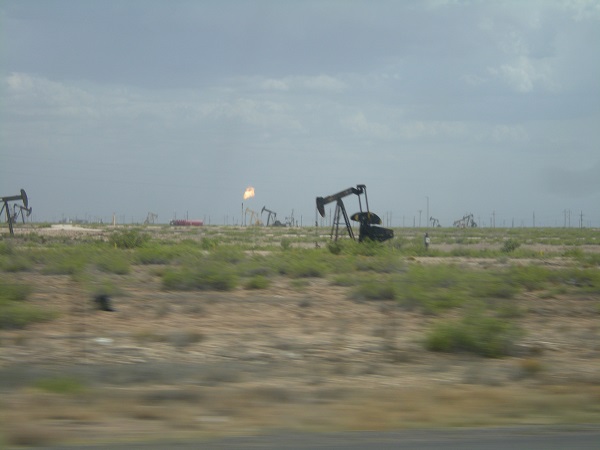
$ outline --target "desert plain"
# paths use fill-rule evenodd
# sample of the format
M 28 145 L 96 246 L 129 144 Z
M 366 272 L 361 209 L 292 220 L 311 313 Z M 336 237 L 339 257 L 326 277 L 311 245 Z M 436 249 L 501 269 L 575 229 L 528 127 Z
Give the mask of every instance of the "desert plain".
M 429 229 L 433 241 L 427 251 L 421 239 L 426 229 L 396 228 L 394 239 L 381 243 L 331 242 L 328 228 L 247 227 L 94 226 L 34 225 L 17 228 L 13 238 L 2 228 L 0 244 L 0 445 L 12 447 L 91 443 L 140 442 L 278 433 L 540 425 L 554 427 L 600 424 L 600 230 L 591 229 L 532 228 L 502 229 Z M 109 298 L 112 311 L 103 311 L 95 300 L 100 294 Z

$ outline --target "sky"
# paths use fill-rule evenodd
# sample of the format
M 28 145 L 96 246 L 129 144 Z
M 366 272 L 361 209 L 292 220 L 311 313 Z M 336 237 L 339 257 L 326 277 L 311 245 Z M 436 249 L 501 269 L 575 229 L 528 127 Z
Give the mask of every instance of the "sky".
M 334 194 L 359 184 L 366 184 L 369 206 L 389 226 L 428 226 L 428 215 L 446 227 L 469 213 L 480 226 L 600 226 L 600 0 L 521 0 L 503 1 L 423 0 L 240 1 L 228 0 L 0 0 L 0 197 L 27 191 L 34 221 L 89 220 L 143 222 L 149 212 L 157 214 L 159 224 L 178 218 L 199 219 L 211 224 L 240 224 L 248 209 L 260 213 L 265 206 L 282 221 L 293 216 L 300 225 L 315 225 L 315 197 Z M 343 199 L 349 214 L 358 211 L 358 199 L 353 195 Z M 255 188 L 255 196 L 245 201 L 242 196 L 249 185 Z M 333 202 L 325 208 L 329 218 L 336 206 Z

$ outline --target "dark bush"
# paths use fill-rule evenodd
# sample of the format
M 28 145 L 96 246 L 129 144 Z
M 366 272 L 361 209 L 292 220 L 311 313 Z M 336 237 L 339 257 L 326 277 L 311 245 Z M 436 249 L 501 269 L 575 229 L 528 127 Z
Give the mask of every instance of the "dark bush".
M 425 347 L 431 351 L 455 353 L 453 352 L 467 352 L 486 357 L 495 358 L 509 355 L 514 347 L 516 339 L 520 337 L 522 333 L 520 329 L 508 321 L 493 317 L 489 317 L 478 314 L 474 314 L 457 321 L 439 323 L 432 328 L 426 336 Z
M 521 244 L 517 241 L 513 239 L 509 239 L 505 241 L 504 242 L 501 249 L 503 253 L 510 253 L 514 251 L 518 248 L 519 248 Z
M 131 249 L 141 247 L 145 244 L 150 240 L 150 236 L 148 234 L 142 233 L 134 229 L 129 230 L 119 231 L 112 234 L 109 239 L 110 243 L 117 248 L 124 249 Z

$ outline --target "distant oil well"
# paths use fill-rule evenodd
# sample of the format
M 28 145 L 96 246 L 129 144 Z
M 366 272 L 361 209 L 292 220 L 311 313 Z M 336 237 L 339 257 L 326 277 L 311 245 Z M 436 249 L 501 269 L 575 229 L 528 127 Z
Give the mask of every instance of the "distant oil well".
M 393 230 L 379 226 L 382 222 L 381 218 L 377 215 L 369 210 L 367 193 L 365 184 L 360 184 L 355 187 L 351 187 L 345 190 L 329 196 L 316 198 L 316 206 L 321 217 L 325 217 L 325 206 L 330 203 L 336 202 L 336 207 L 333 219 L 331 234 L 331 238 L 337 241 L 340 233 L 339 229 L 341 224 L 345 225 L 347 233 L 351 239 L 356 240 L 350 223 L 350 219 L 359 223 L 359 242 L 369 239 L 376 241 L 384 241 L 393 238 Z M 351 195 L 357 195 L 359 203 L 359 212 L 354 213 L 349 219 L 342 199 Z M 364 195 L 365 203 L 365 209 L 363 212 L 363 207 L 360 195 Z
M 284 226 L 293 227 L 298 226 L 298 223 L 294 216 L 294 211 L 292 208 L 291 214 L 290 216 L 285 218 Z
M 260 217 L 257 212 L 248 207 L 245 209 L 244 216 L 244 223 L 247 224 L 247 216 L 250 215 L 250 225 L 253 226 L 258 226 L 262 225 L 262 220 L 261 222 Z
M 144 222 L 145 225 L 155 224 L 155 220 L 158 219 L 158 215 L 152 212 L 148 212 L 148 214 Z
M 441 225 L 438 219 L 433 217 L 430 217 L 429 220 L 431 222 L 431 226 L 434 227 L 441 227 Z
M 21 216 L 23 223 L 25 223 L 25 217 L 27 217 L 31 214 L 32 210 L 28 203 L 28 198 L 24 189 L 21 189 L 19 195 L 0 197 L 0 200 L 3 204 L 0 210 L 0 217 L 4 211 L 5 212 L 10 234 L 14 236 L 13 224 L 18 221 L 18 217 Z M 9 202 L 17 202 L 22 201 L 22 205 L 14 203 L 12 213 Z
M 454 221 L 453 226 L 457 228 L 473 228 L 477 227 L 477 223 L 474 221 L 473 214 L 467 214 L 462 218 L 458 220 Z
M 277 220 L 277 216 L 276 212 L 273 211 L 266 208 L 264 205 L 261 211 L 261 217 L 264 212 L 267 212 L 268 214 L 266 225 L 267 226 L 271 226 L 282 227 L 287 226 L 281 222 L 282 221 Z

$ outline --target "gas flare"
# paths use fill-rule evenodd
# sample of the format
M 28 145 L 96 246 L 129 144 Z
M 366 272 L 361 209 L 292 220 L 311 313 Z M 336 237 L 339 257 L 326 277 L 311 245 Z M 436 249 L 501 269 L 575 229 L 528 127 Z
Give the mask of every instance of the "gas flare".
M 246 188 L 246 189 L 243 196 L 243 199 L 246 200 L 255 196 L 255 191 L 253 187 L 251 186 L 250 186 Z

